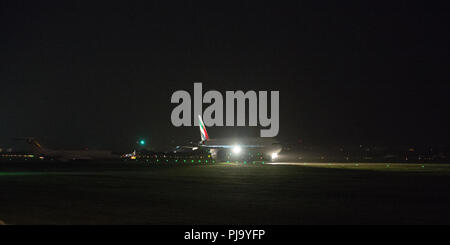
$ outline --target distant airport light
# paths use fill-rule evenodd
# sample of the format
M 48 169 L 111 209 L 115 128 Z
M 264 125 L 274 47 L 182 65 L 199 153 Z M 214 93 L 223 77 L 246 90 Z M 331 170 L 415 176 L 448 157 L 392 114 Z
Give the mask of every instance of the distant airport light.
M 275 152 L 271 154 L 272 161 L 273 160 L 274 160 L 278 158 L 278 153 Z
M 233 153 L 238 154 L 241 152 L 241 147 L 237 145 L 236 145 L 232 148 L 233 152 Z

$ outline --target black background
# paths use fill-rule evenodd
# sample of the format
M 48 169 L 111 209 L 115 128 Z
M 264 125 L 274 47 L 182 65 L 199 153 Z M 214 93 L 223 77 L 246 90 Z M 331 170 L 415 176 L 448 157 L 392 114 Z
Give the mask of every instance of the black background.
M 388 3 L 376 1 L 291 1 L 162 1 L 124 2 L 58 1 L 2 1 L 0 5 L 1 16 L 0 65 L 0 146 L 10 144 L 9 137 L 36 136 L 49 144 L 64 147 L 86 147 L 128 150 L 138 137 L 144 137 L 155 147 L 174 141 L 199 140 L 198 128 L 174 128 L 169 119 L 174 105 L 169 102 L 173 92 L 181 89 L 193 92 L 193 82 L 203 82 L 204 91 L 215 89 L 223 93 L 227 90 L 280 90 L 280 140 L 317 144 L 449 144 L 449 56 L 448 5 L 437 2 L 392 1 Z M 260 129 L 209 127 L 209 134 L 213 137 L 237 134 L 257 136 Z

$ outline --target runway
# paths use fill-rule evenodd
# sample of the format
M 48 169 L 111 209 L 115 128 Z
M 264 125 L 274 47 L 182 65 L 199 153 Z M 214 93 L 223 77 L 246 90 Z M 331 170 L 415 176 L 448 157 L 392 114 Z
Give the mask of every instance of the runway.
M 137 165 L 120 163 L 111 165 L 90 163 L 79 165 L 54 165 L 50 166 L 28 165 L 15 166 L 0 164 L 0 217 L 3 222 L 9 224 L 450 224 L 450 215 L 448 210 L 450 195 L 448 191 L 450 172 L 441 169 L 449 169 L 449 165 L 423 165 L 377 164 L 359 164 L 319 163 L 289 163 L 255 164 L 230 163 L 166 166 Z

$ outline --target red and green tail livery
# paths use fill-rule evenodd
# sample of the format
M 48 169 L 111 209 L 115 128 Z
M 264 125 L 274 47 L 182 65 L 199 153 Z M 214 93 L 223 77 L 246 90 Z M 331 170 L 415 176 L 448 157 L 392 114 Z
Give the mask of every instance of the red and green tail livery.
M 200 115 L 198 115 L 199 120 L 199 124 L 201 135 L 202 141 L 206 141 L 209 140 L 209 137 L 204 124 Z

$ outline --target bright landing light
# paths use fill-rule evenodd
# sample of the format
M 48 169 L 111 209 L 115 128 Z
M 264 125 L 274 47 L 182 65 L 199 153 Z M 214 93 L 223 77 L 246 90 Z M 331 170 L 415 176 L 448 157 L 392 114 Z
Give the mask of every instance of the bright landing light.
M 272 160 L 274 160 L 278 158 L 278 153 L 272 153 L 271 156 Z
M 241 147 L 237 145 L 235 145 L 232 150 L 233 150 L 233 153 L 238 154 L 241 152 Z

